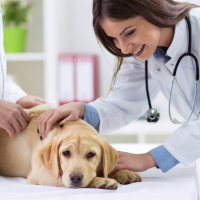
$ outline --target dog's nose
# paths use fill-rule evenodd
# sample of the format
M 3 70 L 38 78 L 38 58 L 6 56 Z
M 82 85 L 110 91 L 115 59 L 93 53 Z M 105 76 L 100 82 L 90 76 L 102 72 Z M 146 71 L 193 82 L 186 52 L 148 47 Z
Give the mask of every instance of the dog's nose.
M 75 184 L 79 184 L 82 180 L 84 176 L 83 175 L 82 173 L 78 172 L 79 173 L 74 172 L 70 174 L 69 177 L 71 181 Z

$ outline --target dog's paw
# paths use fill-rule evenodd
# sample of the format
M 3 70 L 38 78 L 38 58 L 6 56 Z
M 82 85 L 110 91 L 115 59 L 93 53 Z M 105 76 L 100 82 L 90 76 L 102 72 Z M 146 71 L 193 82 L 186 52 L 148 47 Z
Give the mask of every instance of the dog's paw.
M 128 170 L 118 170 L 116 171 L 110 175 L 108 176 L 113 179 L 114 179 L 118 182 L 122 184 L 129 184 L 135 182 L 141 182 L 142 178 L 141 177 L 138 173 Z
M 118 188 L 118 184 L 116 180 L 108 178 L 105 178 L 95 177 L 89 185 L 88 187 L 91 188 L 96 188 L 105 189 L 116 190 Z
M 27 178 L 27 183 L 30 184 L 37 185 L 37 182 L 35 178 L 30 176 L 30 174 Z

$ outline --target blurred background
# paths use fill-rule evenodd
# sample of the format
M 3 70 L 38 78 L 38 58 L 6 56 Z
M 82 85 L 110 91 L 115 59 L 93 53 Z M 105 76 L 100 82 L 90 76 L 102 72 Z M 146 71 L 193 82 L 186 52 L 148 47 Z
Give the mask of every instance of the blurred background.
M 61 57 L 71 55 L 88 55 L 97 57 L 97 62 L 94 67 L 97 69 L 96 74 L 89 83 L 93 83 L 98 91 L 94 97 L 107 97 L 115 67 L 115 57 L 106 51 L 102 46 L 100 47 L 95 37 L 92 26 L 92 0 L 23 0 L 24 6 L 31 5 L 27 9 L 27 22 L 23 22 L 22 26 L 27 29 L 26 41 L 23 52 L 6 52 L 7 64 L 7 72 L 10 78 L 20 86 L 27 94 L 39 96 L 56 105 L 60 105 L 60 79 Z M 153 125 L 148 123 L 143 119 L 138 120 L 115 132 L 104 136 L 112 143 L 163 143 L 179 126 L 171 123 L 168 114 L 168 101 L 160 93 L 154 102 L 152 102 L 153 107 L 159 110 L 161 117 L 159 122 Z M 200 0 L 190 0 L 188 2 L 200 5 Z M 4 37 L 7 35 L 9 41 L 8 33 L 4 32 Z M 8 25 L 4 22 L 4 29 Z M 2 5 L 5 0 L 0 0 Z M 2 9 L 2 15 L 6 12 Z M 71 89 L 73 86 L 68 85 Z

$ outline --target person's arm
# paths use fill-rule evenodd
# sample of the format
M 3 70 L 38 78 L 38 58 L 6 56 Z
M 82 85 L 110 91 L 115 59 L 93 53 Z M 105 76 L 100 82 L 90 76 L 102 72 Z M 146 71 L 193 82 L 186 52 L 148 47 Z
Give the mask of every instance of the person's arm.
M 135 171 L 143 171 L 150 168 L 155 167 L 159 168 L 165 173 L 179 163 L 179 161 L 168 152 L 166 148 L 162 145 L 159 146 L 149 151 L 149 153 L 135 155 L 135 157 L 139 157 L 138 161 L 141 162 L 141 160 L 144 161 L 144 165 L 139 165 L 135 158 L 132 165 Z M 98 131 L 99 129 L 99 125 L 100 123 L 98 113 L 94 107 L 88 104 L 84 103 L 83 103 L 85 107 L 85 111 L 83 119 L 84 120 L 91 125 Z M 120 152 L 121 157 L 124 156 L 126 157 L 131 154 L 123 152 L 124 153 Z M 122 166 L 124 165 L 121 162 Z M 123 161 L 126 162 L 126 160 Z M 128 162 L 130 162 L 129 159 Z
M 84 103 L 82 104 L 85 106 L 85 110 L 83 120 L 90 124 L 92 126 L 98 131 L 99 131 L 99 126 L 100 122 L 98 113 L 96 109 L 92 106 L 88 104 Z
M 175 165 L 179 163 L 179 161 L 177 161 L 162 145 L 154 149 L 149 152 L 141 154 L 136 154 L 118 151 L 119 157 L 119 159 L 116 166 L 112 172 L 110 173 L 112 173 L 117 170 L 122 169 L 126 169 L 137 172 L 142 172 L 154 167 L 160 168 L 163 171 L 161 172 L 166 172 L 170 169 L 174 167 Z
M 157 165 L 157 168 L 160 168 L 164 173 L 166 172 L 175 166 L 180 163 L 176 158 L 171 155 L 163 145 L 161 145 L 157 147 L 149 151 L 149 152 L 155 161 Z
M 25 96 L 27 96 L 27 95 L 18 85 L 13 82 L 10 78 L 6 77 L 5 80 L 4 86 L 5 84 L 4 93 L 3 100 L 6 101 L 10 102 L 15 103 L 21 98 Z

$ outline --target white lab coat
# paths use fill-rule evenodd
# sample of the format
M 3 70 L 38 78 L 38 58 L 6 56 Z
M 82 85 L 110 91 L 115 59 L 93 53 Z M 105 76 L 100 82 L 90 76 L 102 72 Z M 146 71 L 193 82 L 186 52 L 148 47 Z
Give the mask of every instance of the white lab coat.
M 100 118 L 100 134 L 106 134 L 120 128 L 137 119 L 148 109 L 148 105 L 145 86 L 145 62 L 131 57 L 125 59 L 121 68 L 117 76 L 114 88 L 107 98 L 100 98 L 89 104 L 96 108 Z M 173 70 L 178 59 L 182 54 L 188 52 L 188 28 L 186 20 L 184 19 L 175 26 L 175 34 L 172 43 L 166 52 L 171 58 L 165 65 L 161 59 L 155 59 L 153 55 L 149 60 L 148 71 L 149 69 L 149 88 L 151 101 L 155 98 L 160 90 L 163 93 L 167 100 L 169 100 Z M 200 106 L 200 87 L 198 87 L 195 109 L 191 118 L 188 123 L 178 128 L 164 144 L 164 147 L 179 161 L 186 166 L 188 165 L 200 157 L 200 120 L 199 116 Z M 173 88 L 173 95 L 171 104 L 182 116 L 186 121 L 189 116 L 192 108 L 195 90 L 195 79 L 196 67 L 194 61 L 189 57 L 184 57 L 178 68 L 176 79 Z M 192 29 L 192 52 L 197 58 L 200 65 L 200 8 L 195 8 L 190 11 L 189 16 Z
M 22 89 L 8 78 L 6 74 L 7 74 L 7 70 L 5 54 L 3 43 L 3 26 L 1 14 L 0 12 L 0 100 L 8 101 L 11 102 L 15 103 L 22 97 L 27 95 Z M 1 9 L 0 11 L 1 13 Z

